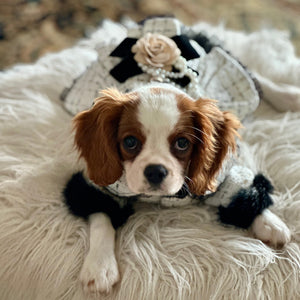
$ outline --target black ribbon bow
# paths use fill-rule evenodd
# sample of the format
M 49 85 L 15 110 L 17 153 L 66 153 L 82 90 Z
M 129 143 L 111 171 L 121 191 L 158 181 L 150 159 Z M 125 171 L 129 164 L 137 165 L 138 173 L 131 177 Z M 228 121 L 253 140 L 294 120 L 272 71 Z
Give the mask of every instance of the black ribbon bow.
M 143 73 L 142 69 L 138 65 L 134 58 L 134 54 L 131 50 L 132 46 L 136 43 L 138 39 L 134 38 L 125 38 L 120 45 L 111 52 L 110 56 L 123 58 L 122 61 L 110 70 L 110 74 L 117 80 L 121 83 L 125 82 L 129 78 Z M 187 60 L 195 59 L 200 57 L 196 50 L 192 46 L 189 39 L 186 35 L 181 35 L 170 38 L 175 42 L 177 46 L 181 51 L 181 55 Z M 174 79 L 175 82 L 183 87 L 187 85 L 190 81 L 189 77 L 185 76 L 182 78 Z

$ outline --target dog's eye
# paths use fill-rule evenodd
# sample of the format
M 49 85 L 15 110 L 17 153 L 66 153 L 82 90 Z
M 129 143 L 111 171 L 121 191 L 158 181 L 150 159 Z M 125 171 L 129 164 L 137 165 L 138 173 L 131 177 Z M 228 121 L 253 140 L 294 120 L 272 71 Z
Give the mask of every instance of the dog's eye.
M 125 149 L 131 151 L 129 150 L 133 150 L 137 149 L 140 143 L 138 139 L 133 136 L 130 136 L 126 137 L 123 141 L 123 145 Z
M 188 149 L 190 144 L 189 140 L 183 137 L 176 139 L 175 145 L 174 145 L 176 150 L 183 151 L 187 150 Z

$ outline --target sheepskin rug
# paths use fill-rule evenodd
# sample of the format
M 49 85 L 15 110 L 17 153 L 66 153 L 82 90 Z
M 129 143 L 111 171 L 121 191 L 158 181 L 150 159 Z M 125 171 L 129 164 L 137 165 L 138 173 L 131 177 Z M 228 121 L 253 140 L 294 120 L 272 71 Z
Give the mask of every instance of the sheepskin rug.
M 202 205 L 168 209 L 155 206 L 140 205 L 137 211 L 117 233 L 116 253 L 122 278 L 109 295 L 103 295 L 101 299 L 137 300 L 144 299 L 205 299 L 300 299 L 300 117 L 300 112 L 279 112 L 263 100 L 256 113 L 246 121 L 243 135 L 246 161 L 252 169 L 261 171 L 271 179 L 276 189 L 272 210 L 285 221 L 292 232 L 292 240 L 284 249 L 275 250 L 252 238 L 247 231 L 218 224 L 215 208 Z M 120 25 L 107 21 L 91 38 L 80 42 L 72 48 L 58 53 L 45 56 L 33 65 L 20 65 L 0 74 L 0 282 L 0 300 L 93 299 L 83 293 L 78 278 L 89 244 L 87 223 L 69 214 L 62 200 L 62 189 L 72 173 L 80 168 L 72 147 L 71 122 L 72 116 L 65 111 L 60 99 L 61 92 L 96 58 L 95 45 Z M 194 26 L 220 37 L 229 49 L 260 78 L 274 86 L 272 91 L 287 92 L 291 97 L 282 98 L 280 103 L 272 103 L 272 97 L 264 99 L 283 111 L 297 108 L 300 100 L 299 95 L 299 62 L 285 33 L 262 31 L 248 35 L 201 23 Z M 262 51 L 265 56 L 258 62 Z

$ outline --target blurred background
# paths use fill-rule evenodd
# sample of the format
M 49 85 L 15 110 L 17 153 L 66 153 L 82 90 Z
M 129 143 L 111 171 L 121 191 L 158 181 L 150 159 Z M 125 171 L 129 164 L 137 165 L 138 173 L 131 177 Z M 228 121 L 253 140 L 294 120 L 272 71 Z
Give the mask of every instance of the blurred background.
M 0 0 L 0 69 L 5 69 L 16 63 L 26 63 L 33 62 L 46 53 L 58 51 L 71 46 L 79 39 L 88 35 L 97 28 L 103 19 L 108 18 L 118 22 L 125 15 L 138 22 L 149 15 L 158 14 L 173 14 L 183 22 L 190 25 L 200 21 L 205 21 L 216 25 L 222 23 L 228 28 L 250 32 L 264 28 L 273 28 L 286 30 L 290 33 L 291 39 L 295 46 L 297 54 L 300 55 L 300 0 L 163 0 Z

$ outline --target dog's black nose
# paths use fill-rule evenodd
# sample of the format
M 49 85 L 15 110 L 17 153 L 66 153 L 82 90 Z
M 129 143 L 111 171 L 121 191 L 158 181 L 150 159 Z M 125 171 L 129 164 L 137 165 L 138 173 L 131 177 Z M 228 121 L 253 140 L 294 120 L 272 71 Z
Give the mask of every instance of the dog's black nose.
M 144 174 L 148 181 L 151 185 L 159 185 L 168 174 L 168 172 L 166 168 L 162 165 L 159 164 L 157 165 L 152 164 L 154 165 L 149 165 L 145 168 L 144 173 Z

